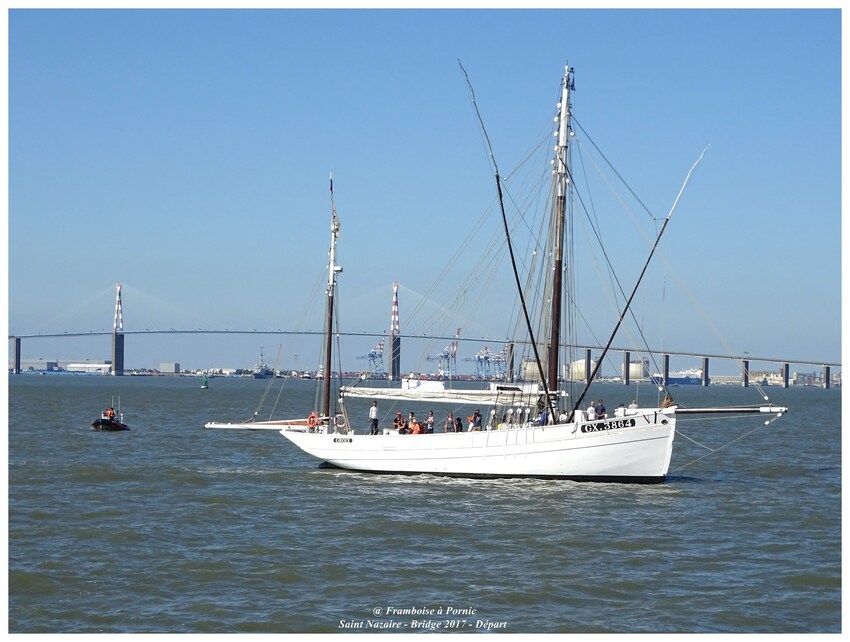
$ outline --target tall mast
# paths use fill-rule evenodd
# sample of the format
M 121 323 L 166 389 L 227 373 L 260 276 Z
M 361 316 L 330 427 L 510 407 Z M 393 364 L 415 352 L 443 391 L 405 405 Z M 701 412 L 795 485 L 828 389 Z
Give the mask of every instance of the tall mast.
M 342 267 L 336 265 L 336 244 L 340 229 L 339 221 L 335 207 L 333 195 L 333 183 L 331 174 L 330 181 L 330 190 L 332 215 L 331 232 L 331 240 L 329 256 L 327 295 L 326 340 L 324 378 L 324 391 L 322 412 L 324 417 L 330 417 L 331 373 L 333 326 L 334 298 L 337 274 L 342 272 Z
M 562 307 L 564 242 L 567 196 L 567 192 L 569 188 L 568 147 L 570 132 L 570 91 L 573 87 L 573 69 L 567 65 L 563 79 L 561 99 L 558 105 L 559 112 L 557 118 L 558 126 L 554 165 L 555 199 L 553 215 L 554 219 L 553 277 L 551 307 L 551 329 L 548 362 L 548 389 L 558 390 L 560 332 Z

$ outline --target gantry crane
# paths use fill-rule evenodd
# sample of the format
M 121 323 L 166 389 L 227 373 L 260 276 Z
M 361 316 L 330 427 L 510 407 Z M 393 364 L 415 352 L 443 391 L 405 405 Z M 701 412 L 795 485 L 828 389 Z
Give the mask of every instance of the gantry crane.
M 488 379 L 490 375 L 490 363 L 491 357 L 489 349 L 486 345 L 475 355 L 473 357 L 464 359 L 464 361 L 476 361 L 476 376 L 480 379 Z
M 459 337 L 462 329 L 458 328 L 455 337 L 454 341 L 440 352 L 432 357 L 426 357 L 430 361 L 438 361 L 438 374 L 443 377 L 453 378 L 456 374 L 456 360 Z
M 368 359 L 372 375 L 377 375 L 386 374 L 383 365 L 383 355 L 385 339 L 383 337 L 379 344 L 370 350 L 367 354 L 358 356 L 357 359 Z

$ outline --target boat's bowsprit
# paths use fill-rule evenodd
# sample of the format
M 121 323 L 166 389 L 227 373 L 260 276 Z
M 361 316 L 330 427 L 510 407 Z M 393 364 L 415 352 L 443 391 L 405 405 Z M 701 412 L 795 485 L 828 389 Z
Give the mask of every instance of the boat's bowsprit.
M 693 408 L 688 408 L 676 407 L 675 412 L 678 415 L 691 414 L 773 414 L 782 415 L 789 411 L 787 407 L 775 406 L 770 405 L 768 406 L 715 407 Z

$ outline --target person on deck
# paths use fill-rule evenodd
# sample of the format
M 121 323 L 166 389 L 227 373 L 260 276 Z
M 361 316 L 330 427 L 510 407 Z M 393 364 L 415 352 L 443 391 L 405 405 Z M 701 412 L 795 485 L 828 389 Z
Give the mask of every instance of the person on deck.
M 456 432 L 455 426 L 455 422 L 452 411 L 449 411 L 446 419 L 444 422 L 444 432 Z
M 433 411 L 429 411 L 428 415 L 425 420 L 425 427 L 427 433 L 434 433 L 434 428 L 435 419 Z
M 402 416 L 401 412 L 397 412 L 395 417 L 393 423 L 394 428 L 398 430 L 399 434 L 407 434 L 407 423 Z
M 607 416 L 607 412 L 602 399 L 600 399 L 596 406 L 596 415 L 597 419 L 605 419 Z
M 372 405 L 369 410 L 370 435 L 378 435 L 378 410 L 377 401 L 373 401 Z
M 419 423 L 414 414 L 416 413 L 410 412 L 407 422 L 407 427 L 406 434 L 421 434 L 421 428 Z
M 596 408 L 595 403 L 591 401 L 590 405 L 587 409 L 587 421 L 595 421 L 597 417 L 596 412 Z

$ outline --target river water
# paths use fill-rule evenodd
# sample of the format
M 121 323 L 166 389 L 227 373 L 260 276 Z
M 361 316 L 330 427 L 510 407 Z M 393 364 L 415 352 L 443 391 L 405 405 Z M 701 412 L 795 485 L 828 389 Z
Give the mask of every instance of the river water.
M 566 481 L 453 479 L 428 476 L 381 476 L 322 469 L 275 432 L 203 430 L 205 421 L 241 421 L 253 413 L 266 391 L 267 381 L 213 378 L 205 391 L 197 378 L 50 376 L 22 375 L 9 377 L 8 502 L 8 628 L 11 633 L 241 633 L 468 631 L 522 633 L 718 633 L 841 632 L 841 395 L 839 390 L 766 388 L 773 402 L 791 407 L 789 415 L 765 427 L 760 417 L 680 422 L 668 481 L 661 485 L 584 484 Z M 674 388 L 677 401 L 687 405 L 758 403 L 757 391 L 728 386 Z M 276 388 L 268 394 L 265 412 L 277 400 L 276 416 L 303 415 L 314 399 L 307 381 L 288 381 L 279 399 Z M 94 433 L 89 425 L 103 407 L 120 402 L 130 432 Z M 637 394 L 637 387 L 598 383 L 590 394 L 604 398 L 609 410 Z M 351 400 L 352 415 L 365 418 L 369 400 Z M 395 409 L 381 401 L 382 425 Z M 429 408 L 404 407 L 421 417 Z

